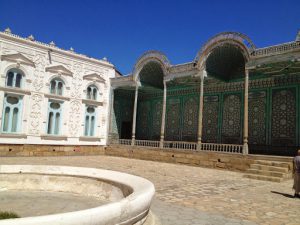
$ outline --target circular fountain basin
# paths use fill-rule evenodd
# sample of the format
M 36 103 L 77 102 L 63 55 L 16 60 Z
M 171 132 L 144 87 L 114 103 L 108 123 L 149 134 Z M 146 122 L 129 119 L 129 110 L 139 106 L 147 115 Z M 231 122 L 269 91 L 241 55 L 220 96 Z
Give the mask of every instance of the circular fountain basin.
M 149 181 L 143 178 L 123 173 L 112 171 L 92 168 L 59 166 L 25 165 L 0 165 L 0 198 L 3 204 L 6 202 L 12 204 L 23 201 L 23 207 L 27 207 L 24 213 L 26 217 L 14 219 L 0 220 L 0 225 L 10 225 L 14 224 L 23 225 L 83 225 L 92 225 L 138 224 L 136 225 L 144 224 L 147 219 L 152 199 L 155 192 L 154 185 Z M 29 207 L 41 204 L 38 210 Z M 64 203 L 67 203 L 73 207 L 64 207 Z M 36 204 L 29 204 L 31 202 Z

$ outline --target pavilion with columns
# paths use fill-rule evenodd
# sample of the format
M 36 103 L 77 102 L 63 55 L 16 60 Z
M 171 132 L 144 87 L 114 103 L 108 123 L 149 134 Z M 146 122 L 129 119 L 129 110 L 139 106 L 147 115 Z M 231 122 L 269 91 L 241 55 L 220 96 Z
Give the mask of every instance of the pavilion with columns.
M 158 51 L 149 51 L 142 55 L 137 61 L 130 75 L 111 78 L 111 106 L 109 136 L 109 143 L 165 148 L 228 152 L 247 154 L 293 155 L 300 145 L 300 35 L 293 41 L 273 46 L 258 49 L 251 40 L 244 34 L 233 32 L 225 32 L 216 35 L 206 42 L 192 62 L 176 65 L 172 65 L 165 55 Z

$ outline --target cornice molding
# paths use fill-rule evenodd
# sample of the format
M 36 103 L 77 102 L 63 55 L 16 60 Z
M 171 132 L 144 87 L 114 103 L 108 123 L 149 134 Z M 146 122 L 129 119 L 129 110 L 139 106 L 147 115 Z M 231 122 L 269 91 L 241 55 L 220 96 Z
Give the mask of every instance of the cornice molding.
M 44 94 L 45 97 L 51 99 L 51 100 L 62 101 L 68 101 L 71 99 L 68 97 L 58 95 L 50 94 Z
M 25 90 L 20 88 L 6 87 L 4 87 L 0 86 L 0 91 L 2 91 L 9 94 L 20 95 L 31 95 L 31 92 L 29 90 Z
M 101 141 L 101 138 L 97 137 L 82 136 L 80 138 L 79 136 L 79 141 L 95 142 L 97 142 Z
M 276 45 L 262 48 L 257 49 L 252 53 L 253 58 L 266 57 L 272 56 L 273 55 L 277 55 L 290 52 L 296 51 L 300 51 L 300 42 L 292 41 L 294 42 L 289 42 Z
M 111 87 L 113 88 L 124 87 L 134 87 L 136 84 L 133 79 L 133 75 L 128 75 L 130 76 L 126 76 L 120 77 L 110 78 Z
M 67 140 L 67 136 L 61 135 L 55 135 L 43 134 L 45 135 L 41 135 L 41 139 L 44 140 Z
M 45 68 L 45 71 L 48 72 L 60 75 L 73 76 L 73 72 L 72 72 L 65 67 L 65 66 L 58 64 L 56 65 L 49 66 Z
M 52 50 L 53 52 L 60 53 L 60 54 L 74 58 L 88 62 L 93 63 L 104 66 L 112 68 L 114 68 L 114 65 L 109 62 L 102 60 L 89 57 L 85 55 L 62 49 L 55 46 L 37 41 L 36 40 L 32 41 L 26 38 L 19 36 L 15 34 L 9 34 L 4 32 L 0 32 L 0 37 L 18 42 L 24 43 L 28 45 L 44 49 L 48 51 L 48 50 Z
M 27 137 L 27 135 L 26 134 L 18 133 L 0 133 L 0 138 L 11 138 L 22 139 L 26 139 Z
M 103 104 L 104 103 L 99 101 L 88 99 L 82 99 L 82 103 L 88 105 L 98 106 L 102 106 Z
M 1 55 L 1 61 L 8 61 L 16 63 L 18 65 L 28 65 L 34 67 L 35 67 L 35 63 L 33 61 L 22 54 L 20 53 L 13 53 L 9 54 Z
M 89 73 L 91 74 L 87 74 L 83 76 L 83 79 L 86 80 L 93 81 L 101 83 L 105 83 L 105 79 L 100 76 L 100 74 L 96 73 Z

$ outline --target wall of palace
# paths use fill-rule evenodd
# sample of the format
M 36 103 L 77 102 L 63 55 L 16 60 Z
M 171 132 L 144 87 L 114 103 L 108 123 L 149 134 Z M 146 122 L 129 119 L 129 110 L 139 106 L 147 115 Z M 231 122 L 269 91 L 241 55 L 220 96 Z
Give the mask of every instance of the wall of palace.
M 250 152 L 254 153 L 258 152 L 268 154 L 278 154 L 293 155 L 299 145 L 300 123 L 299 117 L 300 85 L 300 74 L 269 78 L 250 79 L 249 96 L 249 140 Z M 244 106 L 243 83 L 239 82 L 221 84 L 205 86 L 204 93 L 203 126 L 202 141 L 205 143 L 217 143 L 242 144 L 243 132 L 243 110 Z M 197 141 L 199 104 L 199 88 L 196 86 L 190 87 L 177 86 L 168 88 L 167 94 L 166 127 L 165 140 L 170 141 Z M 139 94 L 137 110 L 137 139 L 142 140 L 159 140 L 161 124 L 162 102 L 162 91 L 156 91 L 155 93 Z M 114 114 L 116 119 L 114 128 L 112 131 L 118 138 L 131 139 L 130 135 L 126 136 L 122 135 L 122 125 L 126 122 L 132 125 L 132 116 L 134 92 L 127 92 L 128 96 L 126 98 L 126 91 L 119 92 L 115 90 Z
M 110 94 L 110 78 L 115 76 L 114 66 L 105 60 L 98 60 L 76 53 L 72 50 L 68 51 L 57 48 L 53 42 L 49 45 L 35 41 L 33 37 L 23 38 L 7 32 L 0 32 L 0 102 L 0 122 L 1 126 L 0 139 L 1 144 L 32 144 L 55 145 L 105 145 L 107 140 L 108 121 Z
M 148 51 L 141 55 L 137 60 L 133 68 L 132 73 L 125 77 L 112 79 L 112 86 L 116 94 L 113 105 L 115 126 L 110 130 L 111 135 L 118 139 L 128 139 L 126 140 L 113 140 L 113 143 L 128 145 L 149 146 L 161 148 L 186 145 L 182 142 L 193 142 L 193 149 L 205 150 L 203 146 L 216 147 L 221 151 L 225 151 L 223 144 L 230 144 L 242 150 L 243 154 L 253 153 L 283 155 L 294 155 L 300 144 L 300 122 L 299 118 L 300 82 L 300 60 L 299 55 L 300 51 L 299 32 L 295 41 L 262 48 L 257 48 L 250 38 L 244 34 L 236 32 L 222 32 L 209 39 L 201 48 L 193 61 L 181 64 L 172 65 L 165 54 L 159 51 Z M 124 135 L 125 130 L 132 131 L 123 127 L 132 122 L 133 131 L 129 134 Z M 124 119 L 123 111 L 127 106 L 132 115 Z M 124 101 L 126 91 L 131 95 Z M 192 143 L 187 143 L 188 148 Z

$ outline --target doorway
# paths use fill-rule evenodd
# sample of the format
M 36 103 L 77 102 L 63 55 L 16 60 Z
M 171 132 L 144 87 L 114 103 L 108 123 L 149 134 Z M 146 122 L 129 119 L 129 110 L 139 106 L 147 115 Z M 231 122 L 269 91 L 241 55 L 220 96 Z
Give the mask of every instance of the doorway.
M 132 123 L 130 122 L 122 122 L 121 131 L 121 139 L 131 139 L 132 137 L 131 138 L 132 134 Z

